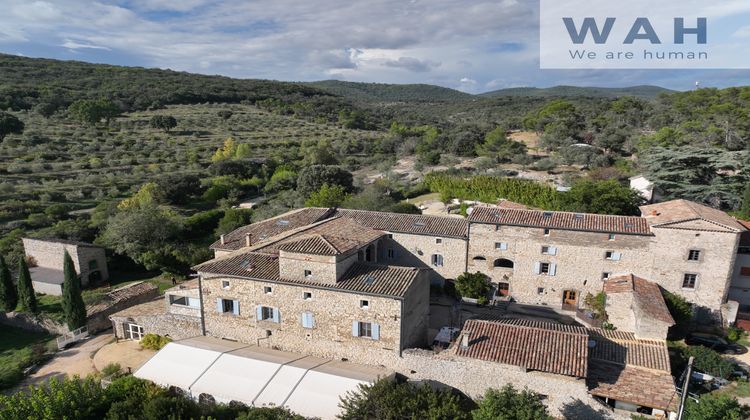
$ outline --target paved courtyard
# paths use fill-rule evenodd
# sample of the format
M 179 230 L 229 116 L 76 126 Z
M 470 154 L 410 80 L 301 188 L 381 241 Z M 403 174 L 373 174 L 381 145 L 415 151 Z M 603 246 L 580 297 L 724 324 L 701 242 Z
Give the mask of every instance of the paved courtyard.
M 94 355 L 93 360 L 94 365 L 97 371 L 101 371 L 108 365 L 112 363 L 118 363 L 125 372 L 134 372 L 154 355 L 156 351 L 141 348 L 139 342 L 135 341 L 121 341 L 111 343 L 104 346 Z

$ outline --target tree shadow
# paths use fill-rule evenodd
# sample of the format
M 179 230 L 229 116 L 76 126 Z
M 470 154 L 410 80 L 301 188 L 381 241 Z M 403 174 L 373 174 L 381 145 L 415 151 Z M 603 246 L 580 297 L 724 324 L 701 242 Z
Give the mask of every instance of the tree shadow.
M 602 419 L 609 419 L 613 417 L 611 411 L 603 407 L 598 409 L 585 403 L 579 399 L 575 399 L 574 401 L 564 404 L 560 411 L 565 419 L 597 420 Z

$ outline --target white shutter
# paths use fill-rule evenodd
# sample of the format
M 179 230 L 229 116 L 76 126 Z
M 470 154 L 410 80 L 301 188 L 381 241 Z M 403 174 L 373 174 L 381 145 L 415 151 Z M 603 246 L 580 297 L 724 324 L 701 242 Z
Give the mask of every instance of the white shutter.
M 541 263 L 539 262 L 535 262 L 534 267 L 534 273 L 536 274 L 540 274 L 541 272 Z
M 256 321 L 261 321 L 262 319 L 262 308 L 261 306 L 257 306 L 256 309 Z
M 371 326 L 371 331 L 372 339 L 375 340 L 379 340 L 380 337 L 379 332 L 379 324 L 372 323 Z
M 353 321 L 352 326 L 352 336 L 357 337 L 359 337 L 359 322 L 357 321 Z
M 507 250 L 508 248 L 508 244 L 506 243 L 501 243 L 500 246 L 500 250 Z
M 233 300 L 233 314 L 235 315 L 239 315 L 240 313 L 239 301 L 237 300 Z
M 557 252 L 557 248 L 555 247 L 549 247 L 548 250 L 549 255 L 556 255 Z
M 303 328 L 311 328 L 311 316 L 312 314 L 308 312 L 303 312 L 301 315 L 302 324 Z
M 617 252 L 614 252 L 612 255 L 612 260 L 617 261 L 619 261 L 621 258 L 621 253 Z
M 273 308 L 273 322 L 278 323 L 280 322 L 280 311 L 277 309 L 279 308 Z
M 217 312 L 222 313 L 223 311 L 222 299 L 221 298 L 217 298 Z
M 555 276 L 556 274 L 556 265 L 555 263 L 551 263 L 549 266 L 549 273 L 547 273 L 551 276 Z

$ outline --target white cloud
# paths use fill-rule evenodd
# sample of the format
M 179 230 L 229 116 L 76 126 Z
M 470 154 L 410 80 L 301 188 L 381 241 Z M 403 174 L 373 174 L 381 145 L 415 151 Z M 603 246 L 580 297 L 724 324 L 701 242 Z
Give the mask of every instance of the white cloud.
M 103 46 L 85 43 L 82 43 L 67 39 L 64 43 L 60 45 L 71 50 L 84 49 L 94 49 L 105 50 L 110 51 L 111 49 Z

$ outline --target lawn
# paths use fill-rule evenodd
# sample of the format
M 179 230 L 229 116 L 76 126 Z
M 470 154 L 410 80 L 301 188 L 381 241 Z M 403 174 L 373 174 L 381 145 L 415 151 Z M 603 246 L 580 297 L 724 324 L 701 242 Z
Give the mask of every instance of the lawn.
M 33 332 L 6 326 L 0 326 L 0 390 L 6 389 L 14 386 L 23 379 L 23 369 L 32 364 L 44 354 L 47 348 L 47 344 L 52 338 L 49 334 Z

